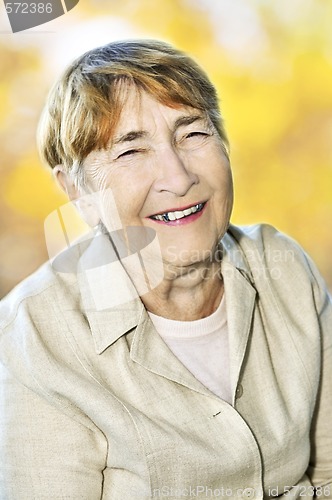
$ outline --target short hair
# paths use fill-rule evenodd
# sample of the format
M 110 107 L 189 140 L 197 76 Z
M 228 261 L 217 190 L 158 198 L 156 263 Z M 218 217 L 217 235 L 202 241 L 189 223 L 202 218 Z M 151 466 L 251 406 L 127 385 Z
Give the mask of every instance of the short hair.
M 113 42 L 86 52 L 72 63 L 53 87 L 50 92 L 40 120 L 37 139 L 41 158 L 52 168 L 61 163 L 67 171 L 82 176 L 82 163 L 91 151 L 106 148 L 109 143 L 119 119 L 125 98 L 123 90 L 131 83 L 140 90 L 144 90 L 161 103 L 173 107 L 181 105 L 189 106 L 205 111 L 218 132 L 227 154 L 228 143 L 220 113 L 216 90 L 203 70 L 192 58 L 164 42 L 152 40 L 127 40 Z

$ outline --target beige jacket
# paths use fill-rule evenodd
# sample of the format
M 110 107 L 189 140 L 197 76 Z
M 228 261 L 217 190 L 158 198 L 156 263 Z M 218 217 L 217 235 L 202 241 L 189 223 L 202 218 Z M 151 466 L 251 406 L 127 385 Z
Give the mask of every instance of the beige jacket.
M 247 228 L 231 228 L 223 240 L 225 252 L 222 263 L 230 340 L 230 358 L 233 405 L 226 403 L 198 382 L 171 352 L 155 330 L 140 300 L 136 299 L 111 309 L 93 310 L 83 296 L 88 292 L 74 273 L 58 273 L 48 264 L 14 290 L 3 302 L 1 309 L 0 357 L 2 362 L 0 373 L 0 500 L 51 499 L 122 500 L 158 498 L 176 499 L 181 498 L 305 498 L 312 496 L 314 483 L 320 498 L 332 498 L 332 307 L 322 280 L 301 249 L 292 241 L 267 225 Z

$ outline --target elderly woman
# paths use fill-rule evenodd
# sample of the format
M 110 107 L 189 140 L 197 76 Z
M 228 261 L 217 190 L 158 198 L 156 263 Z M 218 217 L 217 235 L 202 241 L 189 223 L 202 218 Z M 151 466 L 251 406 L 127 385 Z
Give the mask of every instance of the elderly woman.
M 314 265 L 297 244 L 267 225 L 238 228 L 229 224 L 232 205 L 232 182 L 226 137 L 219 113 L 216 91 L 201 68 L 189 57 L 166 44 L 150 40 L 118 42 L 88 52 L 74 62 L 51 91 L 40 125 L 40 150 L 64 189 L 93 230 L 21 284 L 2 302 L 1 317 L 0 498 L 6 500 L 42 499 L 120 499 L 241 497 L 245 498 L 300 497 L 332 498 L 332 306 L 324 284 Z

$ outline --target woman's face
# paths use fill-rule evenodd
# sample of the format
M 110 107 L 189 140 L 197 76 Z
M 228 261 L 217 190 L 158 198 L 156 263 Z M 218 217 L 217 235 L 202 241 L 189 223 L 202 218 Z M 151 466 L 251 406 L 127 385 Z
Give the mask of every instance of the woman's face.
M 229 162 L 223 150 L 219 135 L 204 113 L 196 109 L 182 106 L 171 108 L 160 103 L 144 91 L 140 92 L 130 87 L 125 104 L 109 148 L 105 150 L 91 152 L 84 161 L 88 190 L 100 193 L 102 202 L 101 217 L 106 227 L 110 230 L 131 226 L 154 229 L 158 237 L 163 260 L 178 267 L 185 266 L 210 258 L 219 239 L 227 229 L 231 212 L 233 196 L 232 180 Z

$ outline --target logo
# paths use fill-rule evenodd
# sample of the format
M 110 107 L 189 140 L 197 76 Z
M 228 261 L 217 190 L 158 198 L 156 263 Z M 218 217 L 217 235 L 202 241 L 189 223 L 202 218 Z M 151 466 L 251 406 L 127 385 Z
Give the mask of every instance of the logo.
M 46 244 L 50 260 L 54 271 L 61 274 L 76 274 L 83 292 L 83 304 L 86 310 L 100 311 L 127 303 L 147 293 L 158 286 L 162 282 L 164 274 L 162 255 L 156 232 L 150 228 L 142 226 L 131 226 L 123 227 L 111 189 L 107 189 L 103 191 L 83 196 L 74 202 L 70 202 L 58 208 L 45 219 L 44 228 Z M 91 230 L 91 225 L 98 229 Z
M 13 33 L 23 31 L 48 22 L 63 15 L 72 9 L 78 4 L 79 0 L 41 0 L 22 2 L 12 2 L 4 0 L 5 7 Z

